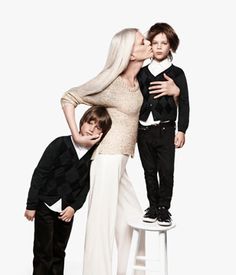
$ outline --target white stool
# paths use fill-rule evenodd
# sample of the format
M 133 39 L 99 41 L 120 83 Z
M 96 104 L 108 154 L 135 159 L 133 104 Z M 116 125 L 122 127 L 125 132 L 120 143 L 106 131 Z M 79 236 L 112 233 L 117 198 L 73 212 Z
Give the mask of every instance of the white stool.
M 140 270 L 154 272 L 153 274 L 164 275 L 168 275 L 167 252 L 167 231 L 175 227 L 175 223 L 170 226 L 160 226 L 156 223 L 146 223 L 141 221 L 135 222 L 129 221 L 129 225 L 134 229 L 129 258 L 129 262 L 128 266 L 127 275 L 133 275 L 136 270 Z M 158 238 L 159 242 L 157 242 L 159 253 L 159 257 L 155 259 L 149 259 L 148 257 L 144 256 L 137 255 L 140 242 L 140 236 L 143 231 L 147 232 L 150 231 L 158 233 Z M 148 269 L 146 265 L 146 261 L 152 261 L 159 262 L 159 269 L 151 270 L 153 269 Z M 137 260 L 141 261 L 145 264 L 141 265 L 137 265 Z

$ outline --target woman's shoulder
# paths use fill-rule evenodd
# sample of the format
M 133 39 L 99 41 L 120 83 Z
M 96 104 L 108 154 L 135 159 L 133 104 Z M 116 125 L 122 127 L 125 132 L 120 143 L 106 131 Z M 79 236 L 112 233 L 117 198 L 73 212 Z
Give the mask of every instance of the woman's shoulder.
M 120 75 L 118 76 L 109 84 L 105 90 L 110 90 L 112 89 L 113 91 L 114 87 L 116 89 L 122 86 L 122 80 Z

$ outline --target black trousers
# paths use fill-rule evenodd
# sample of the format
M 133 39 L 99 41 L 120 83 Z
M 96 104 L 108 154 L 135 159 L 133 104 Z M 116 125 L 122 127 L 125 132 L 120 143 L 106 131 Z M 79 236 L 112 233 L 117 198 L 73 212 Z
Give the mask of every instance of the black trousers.
M 59 213 L 50 210 L 44 203 L 40 203 L 36 211 L 35 222 L 34 245 L 33 250 L 34 254 L 33 265 L 33 275 L 64 275 L 64 266 L 65 250 L 68 242 L 72 227 L 73 219 L 69 223 L 62 221 L 58 218 Z
M 144 170 L 145 182 L 146 180 L 147 196 L 151 207 L 164 206 L 169 209 L 170 207 L 173 189 L 174 173 L 174 169 L 175 147 L 174 143 L 175 131 L 175 122 L 170 122 L 168 123 L 162 123 L 158 125 L 154 126 L 145 126 L 139 125 L 138 134 L 138 146 L 141 162 Z

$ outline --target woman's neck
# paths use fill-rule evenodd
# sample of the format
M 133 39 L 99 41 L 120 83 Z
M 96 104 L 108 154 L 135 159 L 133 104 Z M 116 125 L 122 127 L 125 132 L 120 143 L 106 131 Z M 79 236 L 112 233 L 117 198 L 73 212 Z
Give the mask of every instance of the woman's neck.
M 137 80 L 136 77 L 138 73 L 142 66 L 142 62 L 130 62 L 127 67 L 126 70 L 120 75 L 128 82 L 129 86 L 134 87 L 136 83 Z

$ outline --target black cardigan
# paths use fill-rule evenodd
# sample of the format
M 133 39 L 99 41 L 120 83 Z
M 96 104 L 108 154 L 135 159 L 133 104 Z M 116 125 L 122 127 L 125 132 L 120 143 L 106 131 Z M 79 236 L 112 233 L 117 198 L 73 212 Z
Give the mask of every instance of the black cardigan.
M 57 138 L 50 143 L 44 152 L 37 166 L 34 171 L 31 182 L 31 185 L 28 193 L 27 206 L 27 210 L 36 210 L 39 202 L 45 202 L 49 205 L 53 204 L 62 197 L 62 209 L 70 205 L 75 211 L 82 207 L 86 199 L 87 194 L 89 190 L 89 173 L 91 161 L 90 159 L 95 148 L 94 145 L 80 160 L 78 157 L 71 140 L 71 136 L 65 136 Z
M 189 105 L 188 88 L 186 78 L 184 73 L 182 69 L 173 65 L 172 65 L 164 71 L 156 76 L 152 75 L 152 74 L 149 70 L 147 65 L 141 69 L 137 76 L 139 83 L 140 88 L 143 95 L 144 99 L 140 112 L 140 120 L 146 121 L 151 111 L 155 120 L 167 121 L 165 120 L 175 121 L 177 117 L 177 107 L 175 102 L 173 96 L 163 96 L 157 99 L 154 99 L 155 94 L 149 94 L 149 90 L 150 82 L 155 81 L 165 81 L 163 74 L 166 73 L 175 83 L 180 89 L 180 93 L 178 105 L 178 131 L 185 132 L 187 130 L 189 122 Z

